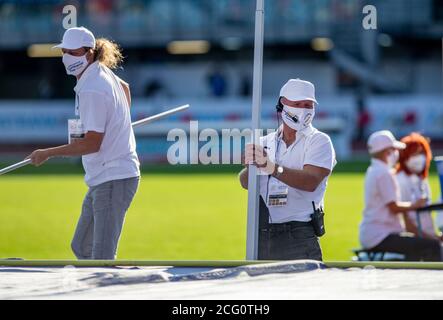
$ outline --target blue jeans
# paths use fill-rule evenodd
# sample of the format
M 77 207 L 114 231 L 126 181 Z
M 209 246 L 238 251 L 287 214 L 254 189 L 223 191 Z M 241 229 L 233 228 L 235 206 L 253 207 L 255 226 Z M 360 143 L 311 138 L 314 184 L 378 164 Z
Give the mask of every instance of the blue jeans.
M 123 226 L 126 213 L 136 193 L 139 182 L 139 177 L 109 181 L 93 187 L 90 187 L 85 197 L 82 208 L 82 212 L 71 244 L 71 248 L 78 259 L 105 259 L 110 260 L 115 259 L 119 240 Z

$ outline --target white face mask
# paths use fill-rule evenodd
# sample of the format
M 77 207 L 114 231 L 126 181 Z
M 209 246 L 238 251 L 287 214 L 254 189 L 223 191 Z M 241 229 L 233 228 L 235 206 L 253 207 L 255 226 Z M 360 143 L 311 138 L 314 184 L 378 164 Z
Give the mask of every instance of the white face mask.
M 387 158 L 388 166 L 392 168 L 393 167 L 396 165 L 399 159 L 399 152 L 398 150 L 394 150 L 389 154 Z
M 405 163 L 409 170 L 413 173 L 418 174 L 422 173 L 425 168 L 426 164 L 426 156 L 422 154 L 418 154 L 420 155 L 416 155 L 409 158 Z
M 282 116 L 284 122 L 291 128 L 297 131 L 303 130 L 310 125 L 312 121 L 315 114 L 315 110 L 313 109 L 300 108 L 296 108 L 284 106 Z M 293 121 L 297 118 L 297 122 Z
M 63 63 L 65 66 L 67 74 L 76 76 L 80 74 L 87 66 L 88 62 L 86 58 L 86 54 L 82 56 L 75 56 L 68 54 L 64 53 L 62 59 Z

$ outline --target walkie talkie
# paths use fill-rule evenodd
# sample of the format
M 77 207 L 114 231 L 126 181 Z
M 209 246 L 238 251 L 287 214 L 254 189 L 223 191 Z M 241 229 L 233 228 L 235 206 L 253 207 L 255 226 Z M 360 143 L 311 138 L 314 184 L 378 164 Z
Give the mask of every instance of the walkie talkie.
M 317 237 L 321 237 L 325 234 L 324 217 L 324 212 L 322 207 L 321 207 L 317 209 L 315 206 L 315 202 L 312 202 L 312 204 L 314 212 L 311 216 L 311 223 L 314 229 L 314 232 Z

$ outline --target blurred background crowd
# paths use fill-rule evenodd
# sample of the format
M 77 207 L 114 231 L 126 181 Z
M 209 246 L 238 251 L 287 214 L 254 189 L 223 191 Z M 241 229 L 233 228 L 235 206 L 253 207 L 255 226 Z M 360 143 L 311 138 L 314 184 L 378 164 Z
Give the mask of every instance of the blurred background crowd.
M 130 84 L 133 96 L 133 117 L 139 118 L 179 104 L 191 103 L 191 110 L 144 129 L 138 140 L 139 155 L 146 162 L 165 162 L 168 144 L 164 136 L 171 127 L 188 128 L 189 120 L 200 120 L 200 128 L 244 128 L 249 126 L 251 111 L 255 0 L 92 0 L 88 1 L 30 0 L 0 0 L 0 152 L 3 157 L 20 157 L 36 146 L 43 146 L 66 141 L 66 121 L 73 113 L 75 79 L 66 75 L 61 59 L 50 50 L 51 45 L 60 41 L 63 34 L 63 7 L 73 5 L 77 10 L 77 25 L 89 28 L 96 35 L 112 39 L 121 45 L 126 58 L 123 67 L 116 72 Z M 275 105 L 280 87 L 290 78 L 302 78 L 315 83 L 319 102 L 316 125 L 332 136 L 340 160 L 366 156 L 365 140 L 373 131 L 388 128 L 398 137 L 417 131 L 431 138 L 433 151 L 443 149 L 442 66 L 443 0 L 266 0 L 262 122 L 265 128 L 276 128 Z M 377 30 L 365 30 L 361 24 L 365 16 L 361 9 L 369 3 L 377 8 Z

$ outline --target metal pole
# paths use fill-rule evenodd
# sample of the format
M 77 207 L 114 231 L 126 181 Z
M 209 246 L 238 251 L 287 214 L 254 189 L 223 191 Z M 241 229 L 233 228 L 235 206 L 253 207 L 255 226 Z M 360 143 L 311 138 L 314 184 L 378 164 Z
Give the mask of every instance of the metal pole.
M 0 171 L 0 175 L 2 175 L 15 170 L 22 167 L 27 165 L 31 163 L 31 160 L 29 159 L 27 159 L 22 161 L 7 167 L 1 170 Z
M 132 127 L 135 128 L 146 125 L 157 120 L 161 119 L 165 117 L 179 112 L 188 109 L 190 105 L 186 104 L 170 110 L 151 116 L 147 118 L 136 121 L 132 123 Z
M 258 130 L 260 126 L 262 87 L 263 53 L 264 35 L 264 0 L 257 0 L 256 4 L 255 27 L 254 54 L 253 89 L 252 122 L 252 142 L 255 143 L 259 140 Z M 258 255 L 258 232 L 259 210 L 259 181 L 257 173 L 257 169 L 255 166 L 249 165 L 248 186 L 248 206 L 247 229 L 247 241 L 246 260 L 256 260 Z
M 167 116 L 171 115 L 189 108 L 190 106 L 191 105 L 187 104 L 175 108 L 143 119 L 136 121 L 132 123 L 132 127 L 135 128 L 146 125 L 153 122 L 161 119 Z M 28 159 L 26 159 L 22 161 L 12 165 L 0 170 L 0 175 L 2 175 L 20 168 L 30 164 L 32 160 Z

